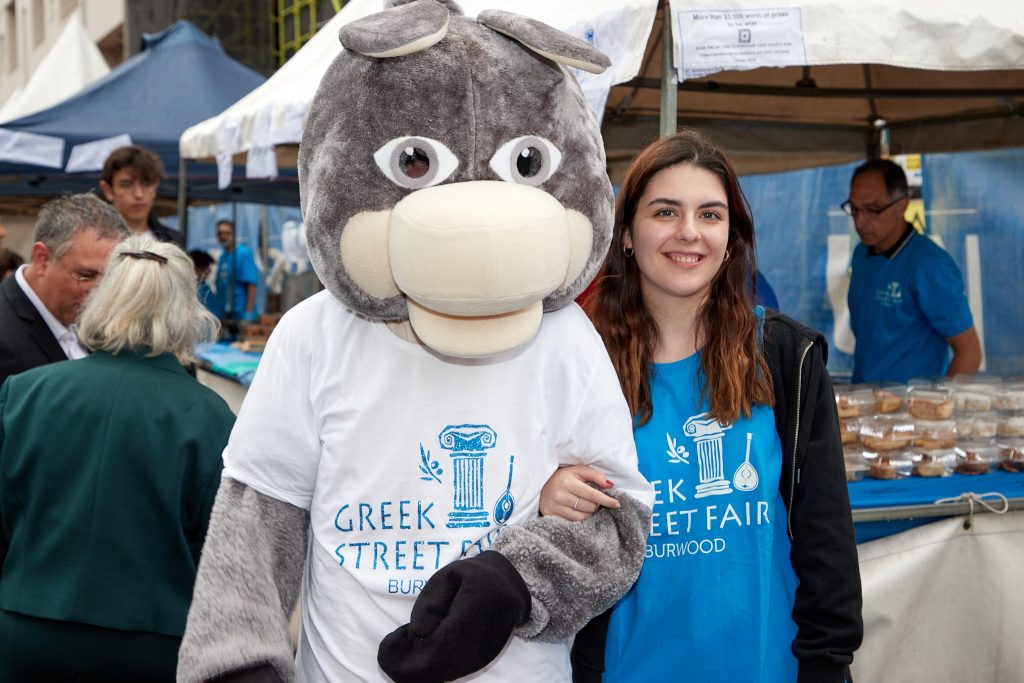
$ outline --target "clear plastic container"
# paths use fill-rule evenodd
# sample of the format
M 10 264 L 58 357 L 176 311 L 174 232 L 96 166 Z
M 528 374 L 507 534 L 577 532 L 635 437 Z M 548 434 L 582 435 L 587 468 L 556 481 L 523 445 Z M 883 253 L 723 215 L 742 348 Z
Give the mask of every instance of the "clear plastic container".
M 970 383 L 962 382 L 949 385 L 953 392 L 954 406 L 956 413 L 987 411 L 992 410 L 1000 385 L 993 383 Z
M 858 445 L 844 447 L 844 457 L 846 472 L 846 478 L 848 482 L 863 480 L 869 468 L 869 458 L 864 456 L 868 456 L 872 459 L 876 457 L 874 453 L 865 451 Z
M 852 463 L 848 461 L 845 463 L 846 479 L 849 482 L 855 482 L 862 481 L 869 470 L 869 466 L 864 463 Z
M 954 415 L 958 435 L 960 439 L 989 438 L 996 437 L 1000 416 L 996 411 L 964 413 L 957 411 Z
M 911 454 L 914 463 L 912 475 L 928 478 L 950 476 L 959 462 L 957 451 L 951 448 L 943 449 L 922 449 Z
M 966 441 L 958 445 L 957 450 L 958 461 L 955 471 L 960 474 L 971 475 L 977 475 L 989 473 L 1001 463 L 1000 448 L 993 440 Z
M 905 410 L 907 391 L 907 386 L 894 383 L 880 383 L 873 386 L 872 390 L 875 401 L 873 406 L 875 414 L 888 414 L 897 413 Z
M 879 454 L 878 458 L 871 462 L 868 468 L 867 476 L 877 479 L 889 480 L 909 477 L 913 471 L 914 465 L 911 455 L 904 451 L 893 451 Z
M 871 387 L 862 385 L 848 385 L 843 387 L 837 387 L 835 394 L 838 414 L 841 419 L 852 418 L 871 414 L 874 409 L 875 398 Z
M 951 448 L 955 446 L 958 438 L 957 423 L 952 420 L 919 420 L 914 420 L 914 430 L 912 446 L 923 449 L 934 449 Z
M 1024 410 L 1024 382 L 1019 381 L 1007 381 L 1002 387 L 1000 391 L 996 393 L 993 402 L 993 408 L 1000 410 Z
M 1003 411 L 998 415 L 997 432 L 997 436 L 1008 437 L 1020 437 L 1024 436 L 1024 411 Z
M 1017 473 L 1024 471 L 1024 439 L 1002 439 L 997 444 L 1000 450 L 999 454 L 1001 459 L 1000 468 L 1006 471 Z
M 933 385 L 908 386 L 908 411 L 912 417 L 928 420 L 941 420 L 951 418 L 954 408 L 954 402 L 952 398 L 953 391 L 949 386 Z
M 840 418 L 840 429 L 841 441 L 844 446 L 858 443 L 858 438 L 861 418 Z
M 897 450 L 909 446 L 914 438 L 915 421 L 906 414 L 895 414 L 883 416 L 874 416 L 861 419 L 859 437 L 862 444 L 868 449 L 873 451 L 882 452 Z

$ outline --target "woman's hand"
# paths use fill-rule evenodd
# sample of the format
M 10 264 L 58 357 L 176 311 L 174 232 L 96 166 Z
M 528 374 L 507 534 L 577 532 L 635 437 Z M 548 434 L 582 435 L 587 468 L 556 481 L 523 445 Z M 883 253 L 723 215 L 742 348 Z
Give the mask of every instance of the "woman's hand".
M 578 465 L 560 468 L 553 473 L 542 489 L 540 500 L 540 511 L 542 515 L 548 516 L 552 515 L 561 517 L 570 521 L 582 521 L 593 515 L 600 507 L 619 508 L 620 502 L 590 485 L 593 484 L 602 488 L 609 488 L 614 485 L 603 473 L 589 466 Z

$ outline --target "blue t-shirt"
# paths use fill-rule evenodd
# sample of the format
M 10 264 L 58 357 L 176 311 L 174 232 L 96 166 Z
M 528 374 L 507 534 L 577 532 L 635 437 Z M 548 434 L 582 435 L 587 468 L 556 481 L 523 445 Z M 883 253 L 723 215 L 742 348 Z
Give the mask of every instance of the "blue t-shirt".
M 255 264 L 254 258 L 250 249 L 244 245 L 239 244 L 230 252 L 224 250 L 217 262 L 216 283 L 216 298 L 217 306 L 224 315 L 234 314 L 236 318 L 245 313 L 247 297 L 246 295 L 247 285 L 251 284 L 256 285 L 259 280 L 259 272 Z
M 905 382 L 913 377 L 942 375 L 948 367 L 949 349 L 946 339 L 966 331 L 973 323 L 961 273 L 949 254 L 931 240 L 915 232 L 891 258 L 885 255 L 869 256 L 866 246 L 858 243 L 852 258 L 852 274 L 848 296 L 851 327 L 856 336 L 852 382 L 886 381 Z
M 747 681 L 794 683 L 798 664 L 790 648 L 797 631 L 792 616 L 796 579 L 790 560 L 785 507 L 778 489 L 783 457 L 771 407 L 755 406 L 750 419 L 741 418 L 727 427 L 706 416 L 707 402 L 699 402 L 699 353 L 678 362 L 654 365 L 651 386 L 653 413 L 650 422 L 634 431 L 641 472 L 656 488 L 651 535 L 647 541 L 645 562 L 636 585 L 616 604 L 610 620 L 606 645 L 604 680 L 618 682 L 691 681 L 705 683 Z

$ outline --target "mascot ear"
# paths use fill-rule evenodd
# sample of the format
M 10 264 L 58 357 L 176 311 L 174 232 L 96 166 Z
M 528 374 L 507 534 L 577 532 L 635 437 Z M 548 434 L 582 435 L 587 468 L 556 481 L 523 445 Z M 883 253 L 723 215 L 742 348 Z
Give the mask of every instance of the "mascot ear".
M 606 55 L 585 42 L 536 20 L 513 13 L 497 10 L 486 10 L 479 13 L 478 22 L 495 31 L 503 34 L 518 42 L 530 50 L 544 57 L 561 64 L 596 74 L 603 73 L 612 63 Z
M 448 29 L 450 11 L 446 5 L 435 0 L 414 0 L 371 15 L 345 25 L 339 31 L 340 42 L 347 49 L 374 58 L 391 58 L 410 54 L 429 48 L 443 39 Z

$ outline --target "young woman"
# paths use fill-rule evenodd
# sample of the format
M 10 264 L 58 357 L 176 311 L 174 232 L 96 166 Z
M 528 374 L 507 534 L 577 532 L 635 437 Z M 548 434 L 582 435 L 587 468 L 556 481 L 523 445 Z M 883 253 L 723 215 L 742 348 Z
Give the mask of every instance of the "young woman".
M 634 681 L 843 681 L 862 636 L 860 580 L 833 391 L 825 366 L 827 347 L 821 335 L 785 317 L 752 305 L 747 279 L 755 267 L 754 227 L 735 174 L 723 153 L 694 131 L 657 141 L 640 153 L 627 173 L 618 196 L 613 244 L 589 307 L 591 316 L 607 347 L 632 412 L 641 471 L 656 487 L 655 507 L 644 567 L 635 586 L 610 612 L 581 631 L 573 648 L 575 680 Z M 565 468 L 553 477 L 543 494 L 541 512 L 578 520 L 606 501 L 587 482 L 603 486 L 604 476 L 590 468 Z

